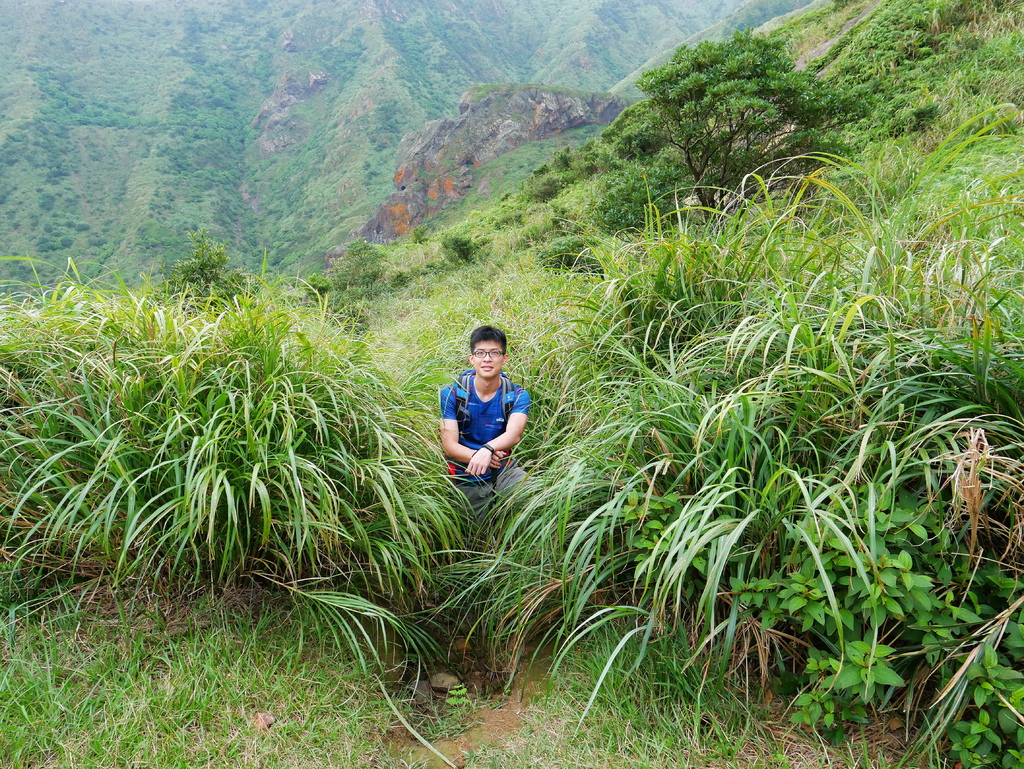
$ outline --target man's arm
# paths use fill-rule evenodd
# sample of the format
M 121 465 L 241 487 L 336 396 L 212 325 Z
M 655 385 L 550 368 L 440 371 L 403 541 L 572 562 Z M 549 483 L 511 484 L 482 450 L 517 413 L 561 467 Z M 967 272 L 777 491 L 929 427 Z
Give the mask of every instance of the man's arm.
M 484 448 L 475 451 L 459 443 L 458 439 L 459 433 L 457 420 L 445 419 L 441 420 L 441 440 L 443 452 L 447 457 L 465 465 L 469 475 L 481 475 L 487 471 L 488 467 L 495 468 L 500 467 L 501 462 L 508 454 L 509 450 L 520 442 L 527 420 L 527 414 L 517 412 L 509 415 L 505 431 L 488 443 L 495 450 L 493 454 Z
M 457 420 L 451 419 L 441 419 L 440 429 L 442 449 L 445 456 L 462 464 L 467 464 L 475 452 L 467 447 L 458 442 L 459 432 Z
M 527 420 L 527 413 L 516 412 L 509 415 L 505 431 L 496 438 L 491 441 L 490 445 L 496 449 L 507 452 L 521 441 Z

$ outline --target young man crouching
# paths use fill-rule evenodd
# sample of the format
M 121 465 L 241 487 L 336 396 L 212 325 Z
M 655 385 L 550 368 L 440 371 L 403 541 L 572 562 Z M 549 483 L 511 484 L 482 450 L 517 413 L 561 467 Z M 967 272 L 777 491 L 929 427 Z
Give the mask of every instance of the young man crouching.
M 489 512 L 496 502 L 517 488 L 527 476 L 510 456 L 511 449 L 521 441 L 529 412 L 530 398 L 526 390 L 513 384 L 502 371 L 508 359 L 506 334 L 493 326 L 480 326 L 471 333 L 469 363 L 474 368 L 440 390 L 442 449 L 448 460 L 448 468 L 458 493 L 459 501 L 478 523 L 484 523 Z

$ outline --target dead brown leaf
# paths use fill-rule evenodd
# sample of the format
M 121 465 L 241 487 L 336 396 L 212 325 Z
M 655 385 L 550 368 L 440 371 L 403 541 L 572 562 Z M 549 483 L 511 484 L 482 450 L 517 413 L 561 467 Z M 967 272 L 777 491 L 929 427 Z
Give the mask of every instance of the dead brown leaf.
M 273 714 L 264 712 L 258 712 L 252 716 L 252 721 L 257 730 L 264 731 L 268 730 L 277 720 Z

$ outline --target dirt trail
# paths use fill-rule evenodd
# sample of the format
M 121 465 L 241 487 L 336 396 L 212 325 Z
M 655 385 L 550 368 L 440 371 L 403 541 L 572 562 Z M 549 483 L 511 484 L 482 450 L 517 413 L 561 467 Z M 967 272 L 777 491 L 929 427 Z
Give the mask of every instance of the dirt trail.
M 813 49 L 798 59 L 795 65 L 795 70 L 801 70 L 805 69 L 808 63 L 826 54 L 851 28 L 862 20 L 872 12 L 877 6 L 881 4 L 882 0 L 875 0 L 870 5 L 854 18 L 845 23 L 838 34 Z
M 404 728 L 396 728 L 390 735 L 391 753 L 410 764 L 435 769 L 447 769 L 452 765 L 459 767 L 465 766 L 468 754 L 481 747 L 502 745 L 522 727 L 524 713 L 530 708 L 531 699 L 544 691 L 547 681 L 550 658 L 545 655 L 530 662 L 515 677 L 507 696 L 497 697 L 490 702 L 481 702 L 470 718 L 471 726 L 456 737 L 436 740 L 432 744 L 433 748 L 445 756 L 450 763 L 446 763 L 417 740 Z
M 521 688 L 495 707 L 481 707 L 474 715 L 475 724 L 455 738 L 436 740 L 432 746 L 457 767 L 464 766 L 469 752 L 482 747 L 500 745 L 517 732 L 522 725 L 522 713 L 529 707 L 530 685 L 524 695 Z M 446 769 L 447 765 L 429 750 L 407 735 L 407 739 L 395 743 L 393 751 L 411 764 L 422 765 L 431 769 Z

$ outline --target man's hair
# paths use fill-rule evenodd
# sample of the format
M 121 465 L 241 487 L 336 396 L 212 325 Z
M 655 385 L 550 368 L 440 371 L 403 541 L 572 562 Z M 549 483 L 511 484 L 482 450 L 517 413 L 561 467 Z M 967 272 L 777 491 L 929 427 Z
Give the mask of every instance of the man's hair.
M 474 350 L 477 344 L 481 342 L 494 342 L 499 344 L 503 354 L 507 352 L 507 338 L 505 332 L 496 327 L 485 325 L 472 330 L 470 341 L 470 351 Z

